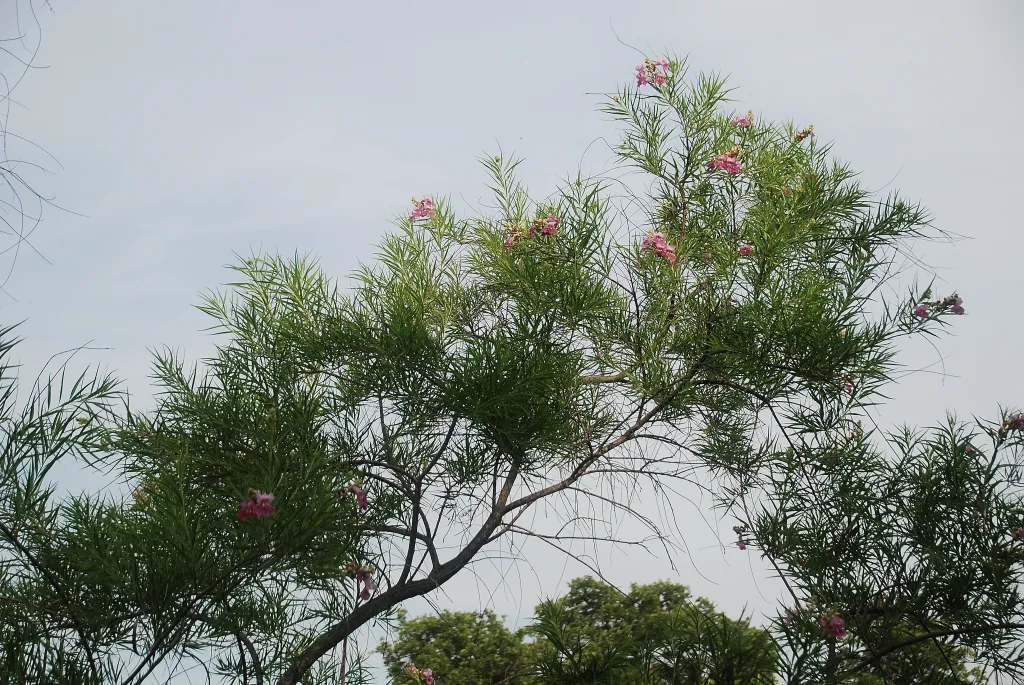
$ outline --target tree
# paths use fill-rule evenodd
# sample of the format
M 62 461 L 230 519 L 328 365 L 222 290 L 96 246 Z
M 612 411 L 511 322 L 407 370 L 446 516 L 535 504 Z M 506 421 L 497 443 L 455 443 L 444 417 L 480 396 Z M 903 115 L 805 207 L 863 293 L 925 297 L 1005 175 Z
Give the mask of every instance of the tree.
M 754 537 L 787 581 L 796 607 L 777 625 L 789 649 L 785 670 L 790 682 L 856 682 L 861 674 L 872 674 L 890 682 L 964 682 L 967 662 L 977 660 L 997 672 L 1020 676 L 1024 604 L 1018 592 L 1024 558 L 1020 477 L 1021 415 L 1013 414 L 995 425 L 972 430 L 953 420 L 925 435 L 908 431 L 888 437 L 889 455 L 876 450 L 861 432 L 835 437 L 818 459 L 780 477 L 771 485 L 773 501 L 763 502 L 751 516 Z M 779 457 L 801 463 L 795 451 Z M 987 432 L 992 448 L 979 447 Z
M 11 668 L 50 681 L 142 683 L 163 664 L 173 671 L 192 661 L 237 682 L 336 682 L 350 638 L 409 599 L 435 591 L 472 563 L 486 547 L 534 534 L 558 546 L 563 533 L 530 529 L 523 516 L 540 502 L 631 508 L 601 489 L 641 477 L 662 484 L 703 471 L 756 548 L 776 564 L 812 620 L 776 626 L 787 642 L 783 663 L 791 682 L 838 682 L 919 641 L 968 648 L 991 668 L 1012 673 L 1021 641 L 1018 552 L 1019 478 L 1010 468 L 1021 447 L 1016 415 L 992 430 L 994 450 L 966 452 L 964 437 L 888 443 L 884 455 L 850 428 L 892 381 L 900 338 L 936 331 L 964 309 L 959 296 L 889 295 L 910 242 L 935 235 L 923 210 L 894 196 L 877 200 L 805 130 L 724 112 L 727 90 L 717 77 L 687 79 L 682 61 L 657 60 L 638 67 L 638 82 L 608 99 L 604 111 L 626 128 L 618 154 L 643 172 L 648 187 L 624 209 L 615 204 L 610 182 L 571 178 L 549 202 L 533 203 L 513 175 L 517 162 L 501 156 L 485 160 L 495 194 L 497 216 L 459 220 L 445 201 L 423 198 L 344 294 L 308 259 L 257 256 L 241 261 L 230 293 L 209 294 L 202 306 L 224 338 L 201 372 L 168 351 L 157 356 L 154 374 L 163 391 L 153 412 L 126 411 L 113 422 L 97 463 L 138 488 L 127 501 L 81 496 L 60 501 L 34 494 L 37 516 L 54 523 L 36 538 L 14 531 L 1 540 L 20 577 L 3 581 L 3 625 L 13 613 L 25 628 Z M 5 516 L 29 495 L 24 455 L 14 455 L 0 488 Z M 600 538 L 579 515 L 568 517 L 575 534 Z M 39 452 L 56 459 L 51 442 L 39 442 Z M 922 635 L 904 638 L 907 625 L 921 626 Z
M 103 421 L 111 416 L 122 396 L 115 377 L 84 374 L 74 377 L 67 374 L 67 360 L 43 382 L 42 372 L 30 389 L 26 401 L 18 407 L 16 367 L 9 358 L 20 341 L 12 337 L 15 326 L 0 328 L 0 433 L 4 438 L 0 458 L 0 538 L 3 542 L 0 554 L 0 682 L 11 683 L 40 682 L 43 677 L 54 683 L 99 682 L 100 669 L 87 614 L 79 601 L 90 588 L 75 582 L 63 569 L 67 548 L 56 543 L 64 526 L 74 526 L 86 516 L 85 508 L 93 504 L 87 499 L 77 500 L 71 508 L 62 511 L 52 505 L 54 489 L 47 479 L 51 470 L 63 457 L 89 458 L 104 435 Z
M 430 667 L 439 684 L 530 683 L 557 685 L 564 683 L 717 683 L 774 683 L 775 647 L 766 631 L 751 627 L 746 621 L 729 619 L 703 598 L 692 600 L 688 588 L 668 581 L 635 586 L 626 594 L 589 576 L 572 580 L 567 595 L 537 605 L 534 626 L 513 634 L 491 612 L 450 614 L 401 620 L 394 639 L 382 647 L 389 673 L 399 683 L 407 664 Z
M 491 610 L 481 612 L 457 612 L 443 611 L 435 616 L 424 616 L 409 620 L 404 612 L 399 613 L 399 623 L 394 640 L 382 644 L 380 648 L 389 674 L 397 683 L 409 665 L 432 669 L 433 676 L 446 685 L 496 685 L 500 683 L 515 685 L 521 681 L 518 675 L 523 669 L 524 646 L 522 633 L 513 633 Z
M 629 682 L 656 685 L 704 685 L 754 685 L 775 683 L 776 648 L 768 632 L 751 626 L 745 619 L 729 619 L 704 598 L 691 599 L 687 587 L 668 582 L 634 585 L 627 595 L 588 576 L 570 582 L 570 592 L 559 600 L 543 602 L 537 609 L 537 621 L 533 631 L 539 636 L 533 670 L 539 675 L 538 682 L 556 685 Z
M 543 648 L 533 654 L 534 669 L 542 673 L 539 682 L 551 685 L 570 683 L 663 683 L 732 685 L 780 682 L 777 677 L 789 675 L 778 670 L 778 650 L 791 646 L 773 639 L 767 631 L 751 627 L 747 621 L 729 619 L 703 598 L 692 601 L 685 587 L 669 583 L 634 586 L 628 595 L 617 594 L 612 587 L 589 578 L 573 580 L 569 595 L 556 601 L 545 602 L 537 608 L 538 621 L 534 630 Z M 863 685 L 881 685 L 888 682 L 945 685 L 988 682 L 981 671 L 970 667 L 974 655 L 965 648 L 939 646 L 932 642 L 919 642 L 884 656 L 881 667 L 848 674 L 847 682 Z M 819 626 L 813 626 L 815 642 L 820 642 Z M 904 633 L 904 637 L 922 635 L 922 631 Z

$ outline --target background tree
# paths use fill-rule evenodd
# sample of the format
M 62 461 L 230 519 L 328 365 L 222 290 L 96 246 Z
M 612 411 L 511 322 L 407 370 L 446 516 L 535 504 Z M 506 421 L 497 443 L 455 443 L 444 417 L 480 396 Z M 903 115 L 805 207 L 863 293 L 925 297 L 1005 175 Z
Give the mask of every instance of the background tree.
M 408 664 L 431 669 L 434 677 L 445 685 L 495 685 L 499 683 L 514 685 L 523 682 L 519 676 L 523 669 L 525 648 L 522 631 L 513 632 L 490 610 L 482 612 L 459 612 L 443 611 L 436 615 L 409 619 L 403 610 L 400 614 L 394 640 L 383 642 L 380 648 L 388 674 L 399 683 Z
M 410 679 L 404 668 L 410 664 L 429 669 L 439 684 L 525 683 L 593 685 L 603 683 L 632 683 L 706 685 L 773 684 L 779 682 L 777 646 L 769 632 L 723 615 L 705 598 L 692 598 L 687 587 L 667 581 L 633 586 L 627 594 L 589 576 L 571 580 L 567 595 L 537 605 L 533 625 L 514 634 L 490 612 L 443 613 L 409 620 L 403 614 L 393 639 L 381 645 L 390 676 L 397 682 Z M 970 667 L 973 656 L 967 649 L 922 641 L 884 656 L 880 667 L 849 675 L 848 682 L 863 685 L 894 683 L 946 685 L 989 682 L 982 671 Z M 920 629 L 903 633 L 906 639 L 922 634 Z
M 717 685 L 753 685 L 775 683 L 776 648 L 768 632 L 751 626 L 747 620 L 728 618 L 704 598 L 692 599 L 687 587 L 669 582 L 634 585 L 626 595 L 591 577 L 572 580 L 567 596 L 538 605 L 536 624 L 531 631 L 538 636 L 533 660 L 539 683 L 621 682 L 682 685 L 713 683 Z
M 932 332 L 964 308 L 957 296 L 889 295 L 909 242 L 933 235 L 924 211 L 893 196 L 878 201 L 805 130 L 727 113 L 725 84 L 715 77 L 687 78 L 681 61 L 656 60 L 637 67 L 637 84 L 609 98 L 604 110 L 626 127 L 619 155 L 645 172 L 640 228 L 634 211 L 619 211 L 607 182 L 571 179 L 548 202 L 534 203 L 514 177 L 515 162 L 502 157 L 485 160 L 495 193 L 496 216 L 458 220 L 446 202 L 422 199 L 344 294 L 308 260 L 256 256 L 241 263 L 230 294 L 210 294 L 203 306 L 224 338 L 201 372 L 168 351 L 157 356 L 155 376 L 163 391 L 154 412 L 127 411 L 111 428 L 102 466 L 139 488 L 126 502 L 83 496 L 31 499 L 50 527 L 36 537 L 6 536 L 3 554 L 15 560 L 23 576 L 1 587 L 9 607 L 18 607 L 29 638 L 14 668 L 59 681 L 59 663 L 78 663 L 77 682 L 143 683 L 163 663 L 173 670 L 192 660 L 235 682 L 336 682 L 344 648 L 360 628 L 391 617 L 397 605 L 446 584 L 489 546 L 536 534 L 558 547 L 561 533 L 530 529 L 524 516 L 542 500 L 576 511 L 593 504 L 633 511 L 614 488 L 644 478 L 659 484 L 704 473 L 751 537 L 826 625 L 829 633 L 796 623 L 785 633 L 791 682 L 836 682 L 913 643 L 895 628 L 921 624 L 925 639 L 971 649 L 989 666 L 1009 672 L 1020 643 L 1013 479 L 1008 469 L 1019 434 L 1001 427 L 997 450 L 968 457 L 951 443 L 913 443 L 895 460 L 873 452 L 865 436 L 850 442 L 851 425 L 891 382 L 900 337 Z M 22 454 L 0 475 L 5 512 L 31 491 Z M 584 517 L 570 512 L 560 529 L 600 539 Z M 854 535 L 865 535 L 879 550 L 844 551 Z M 885 481 L 893 464 L 907 475 Z M 852 640 L 837 635 L 847 617 Z M 808 569 L 792 571 L 801 553 Z
M 534 625 L 512 634 L 491 612 L 448 614 L 401 620 L 393 640 L 381 646 L 390 675 L 400 683 L 406 664 L 429 667 L 440 685 L 498 683 L 684 683 L 775 683 L 775 647 L 767 631 L 751 627 L 746 621 L 729 619 L 704 598 L 692 599 L 687 587 L 669 582 L 634 585 L 627 594 L 589 576 L 572 580 L 567 595 L 537 605 Z

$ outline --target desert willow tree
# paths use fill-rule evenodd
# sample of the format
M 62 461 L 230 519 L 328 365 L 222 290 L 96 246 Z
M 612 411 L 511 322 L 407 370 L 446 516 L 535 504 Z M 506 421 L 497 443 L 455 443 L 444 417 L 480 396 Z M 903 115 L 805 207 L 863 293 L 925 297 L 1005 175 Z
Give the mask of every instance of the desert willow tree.
M 345 293 L 307 260 L 257 256 L 243 261 L 229 293 L 209 295 L 203 306 L 224 338 L 201 372 L 170 353 L 158 355 L 155 376 L 163 391 L 152 413 L 125 412 L 103 444 L 87 444 L 136 490 L 127 501 L 84 495 L 57 502 L 41 491 L 26 499 L 21 456 L 4 454 L 4 616 L 5 660 L 12 679 L 130 684 L 197 661 L 207 675 L 247 683 L 337 682 L 351 638 L 405 601 L 437 590 L 492 547 L 517 536 L 547 534 L 528 525 L 531 510 L 547 500 L 629 507 L 609 494 L 608 484 L 630 478 L 670 479 L 709 474 L 739 511 L 755 487 L 781 492 L 815 458 L 831 457 L 832 435 L 852 411 L 879 395 L 894 370 L 894 345 L 901 336 L 933 330 L 961 308 L 958 298 L 896 297 L 883 287 L 897 273 L 908 243 L 929 234 L 923 211 L 894 197 L 875 200 L 811 133 L 725 112 L 727 92 L 718 78 L 685 79 L 681 62 L 659 60 L 639 67 L 636 83 L 609 98 L 604 110 L 626 127 L 619 154 L 651 180 L 644 196 L 618 210 L 610 184 L 576 178 L 545 202 L 532 203 L 504 156 L 485 160 L 498 206 L 494 217 L 459 220 L 444 201 L 425 198 L 384 242 L 377 263 L 362 270 Z M 750 525 L 771 549 L 766 524 L 750 516 Z M 47 521 L 29 532 L 15 515 Z M 28 515 L 13 505 L 29 500 Z

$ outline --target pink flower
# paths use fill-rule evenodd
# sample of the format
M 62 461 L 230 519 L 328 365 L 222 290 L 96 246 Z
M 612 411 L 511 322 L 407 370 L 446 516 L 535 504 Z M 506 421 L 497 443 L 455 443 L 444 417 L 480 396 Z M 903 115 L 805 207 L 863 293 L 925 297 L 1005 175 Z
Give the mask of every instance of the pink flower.
M 257 515 L 269 516 L 274 513 L 273 501 L 275 496 L 271 493 L 267 493 L 255 492 L 255 508 L 257 511 Z
M 736 542 L 736 545 L 741 551 L 746 550 L 747 546 L 745 541 L 741 539 Z
M 677 258 L 674 246 L 668 244 L 664 233 L 660 232 L 653 232 L 646 237 L 642 243 L 641 248 L 646 250 L 650 250 L 670 263 L 674 264 Z
M 421 674 L 423 677 L 427 685 L 434 685 L 434 680 L 433 673 L 431 668 L 427 668 L 422 670 Z
M 636 67 L 637 86 L 645 86 L 649 84 L 649 78 L 647 70 L 643 65 Z
M 956 297 L 951 308 L 951 312 L 956 315 L 963 315 L 965 312 L 964 308 L 962 305 L 962 298 Z
M 922 303 L 916 306 L 913 311 L 913 316 L 923 319 L 927 319 L 930 313 L 929 308 L 927 304 Z
M 255 503 L 250 500 L 242 501 L 238 515 L 238 519 L 245 520 L 256 516 L 254 509 Z
M 274 496 L 272 493 L 264 493 L 254 490 L 250 492 L 250 499 L 246 500 L 241 503 L 238 515 L 239 519 L 244 520 L 257 517 L 268 517 L 274 515 L 275 511 L 273 504 Z
M 544 236 L 553 236 L 557 234 L 561 219 L 552 215 L 542 219 L 537 219 L 529 226 L 528 233 L 528 238 L 533 238 L 538 233 Z
M 411 220 L 414 221 L 418 219 L 433 217 L 436 212 L 433 200 L 429 197 L 426 197 L 421 200 L 417 200 L 413 198 L 414 209 L 411 215 Z
M 744 129 L 750 127 L 752 123 L 748 114 L 743 116 L 737 117 L 732 120 L 732 126 L 736 128 L 742 128 Z
M 670 63 L 664 59 L 654 60 L 646 59 L 643 65 L 638 66 L 636 70 L 637 86 L 643 86 L 648 85 L 653 81 L 657 85 L 662 85 L 666 82 L 669 72 Z
M 733 175 L 739 175 L 742 171 L 741 164 L 736 156 L 727 154 L 720 154 L 707 164 L 708 171 L 712 171 L 716 168 L 722 169 Z
M 356 496 L 359 507 L 362 512 L 368 509 L 368 505 L 367 490 L 358 484 L 353 483 L 349 486 L 348 490 Z
M 709 263 L 713 260 L 713 256 L 712 253 L 708 252 L 703 255 L 705 262 Z
M 550 214 L 547 218 L 542 221 L 540 228 L 540 235 L 549 235 L 553 236 L 557 234 L 558 228 L 562 220 Z
M 1005 419 L 999 431 L 999 435 L 1005 438 L 1008 433 L 1010 432 L 1024 429 L 1024 414 L 1012 416 Z
M 1024 527 L 1019 527 L 1011 531 L 1011 536 L 1014 541 L 1024 541 Z
M 791 625 L 794 620 L 798 618 L 801 611 L 798 607 L 797 609 L 788 609 L 786 619 L 785 621 L 787 625 Z
M 504 247 L 505 251 L 511 251 L 512 247 L 517 241 L 517 236 L 511 235 L 505 239 L 504 243 Z
M 847 633 L 845 626 L 845 621 L 837 614 L 835 614 L 827 619 L 823 618 L 819 619 L 819 624 L 826 633 L 831 637 L 839 639 L 846 637 Z
M 363 567 L 356 575 L 357 583 L 363 583 L 363 588 L 359 597 L 365 601 L 370 599 L 372 592 L 378 587 L 371 575 L 371 571 Z
M 844 379 L 844 390 L 848 393 L 852 394 L 854 390 L 854 386 L 852 382 L 848 379 Z
M 740 246 L 739 251 L 739 256 L 744 257 L 748 257 L 752 255 L 754 251 L 753 245 L 747 243 Z
M 642 243 L 642 249 L 662 249 L 667 246 L 666 238 L 664 232 L 652 232 L 646 237 Z

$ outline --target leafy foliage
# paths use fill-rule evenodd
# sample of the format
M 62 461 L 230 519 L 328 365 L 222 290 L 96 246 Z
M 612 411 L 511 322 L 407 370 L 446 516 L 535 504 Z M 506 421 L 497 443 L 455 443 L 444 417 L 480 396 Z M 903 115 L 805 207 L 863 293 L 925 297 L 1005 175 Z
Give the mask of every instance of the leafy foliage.
M 525 646 L 522 633 L 512 633 L 493 612 L 459 612 L 443 611 L 435 616 L 424 616 L 409 620 L 404 612 L 399 612 L 399 624 L 393 641 L 383 643 L 380 648 L 389 675 L 397 682 L 402 682 L 406 666 L 412 664 L 423 668 L 430 667 L 439 683 L 446 685 L 476 685 L 504 683 L 514 685 L 521 682 L 519 675 L 524 667 Z
M 514 634 L 491 613 L 451 613 L 401 620 L 393 640 L 381 645 L 390 676 L 400 683 L 406 665 L 430 666 L 439 683 L 471 685 L 486 683 L 590 684 L 605 683 L 774 683 L 775 647 L 767 632 L 727 618 L 705 599 L 692 599 L 686 587 L 668 582 L 634 585 L 628 595 L 590 576 L 572 580 L 567 595 L 538 605 L 533 626 Z
M 747 621 L 729 619 L 704 598 L 693 600 L 684 586 L 668 582 L 633 586 L 625 596 L 605 583 L 586 577 L 572 581 L 566 597 L 543 603 L 537 608 L 537 620 L 533 630 L 539 637 L 535 659 L 538 682 L 559 685 L 577 683 L 640 683 L 653 685 L 678 684 L 756 685 L 775 683 L 775 645 L 766 631 L 751 626 Z
M 909 672 L 928 641 L 942 654 L 967 654 L 996 671 L 1018 674 L 1021 644 L 1020 545 L 1010 534 L 1024 524 L 1020 502 L 1020 427 L 1014 415 L 987 429 L 993 448 L 967 447 L 974 435 L 956 423 L 926 438 L 866 434 L 857 426 L 892 381 L 900 337 L 934 333 L 963 307 L 956 294 L 930 302 L 931 292 L 890 295 L 911 241 L 933 236 L 924 210 L 896 196 L 876 199 L 806 130 L 758 121 L 737 127 L 725 109 L 727 90 L 718 77 L 686 78 L 684 63 L 671 59 L 646 89 L 627 88 L 608 99 L 604 111 L 626 128 L 618 154 L 649 183 L 625 208 L 617 204 L 610 179 L 570 179 L 548 202 L 534 203 L 514 175 L 516 160 L 484 159 L 496 199 L 497 215 L 462 220 L 444 200 L 421 201 L 343 293 L 308 259 L 253 256 L 234 267 L 240 279 L 202 303 L 222 337 L 213 358 L 191 367 L 169 350 L 157 355 L 154 376 L 162 390 L 156 410 L 106 417 L 107 384 L 75 386 L 73 407 L 91 407 L 82 433 L 50 394 L 35 412 L 13 419 L 0 485 L 4 678 L 28 681 L 140 684 L 157 672 L 198 664 L 211 679 L 287 685 L 359 680 L 357 630 L 392 617 L 400 603 L 446 584 L 486 549 L 517 536 L 540 535 L 557 546 L 561 535 L 526 527 L 524 514 L 541 502 L 633 510 L 607 490 L 619 482 L 646 479 L 658 484 L 703 473 L 758 549 L 776 566 L 807 616 L 776 627 L 783 669 L 791 683 L 838 683 L 862 676 Z M 137 489 L 131 498 L 75 496 L 53 502 L 45 476 L 63 457 L 91 459 Z M 730 654 L 741 623 L 693 621 L 704 643 Z M 675 677 L 676 655 L 696 648 L 663 641 L 648 658 L 664 677 Z M 601 538 L 582 515 L 570 515 L 574 536 Z M 818 621 L 847 625 L 849 635 L 824 635 Z M 250 497 L 262 497 L 259 515 L 237 515 Z M 575 631 L 589 646 L 603 639 Z M 710 658 L 703 673 L 720 673 Z

